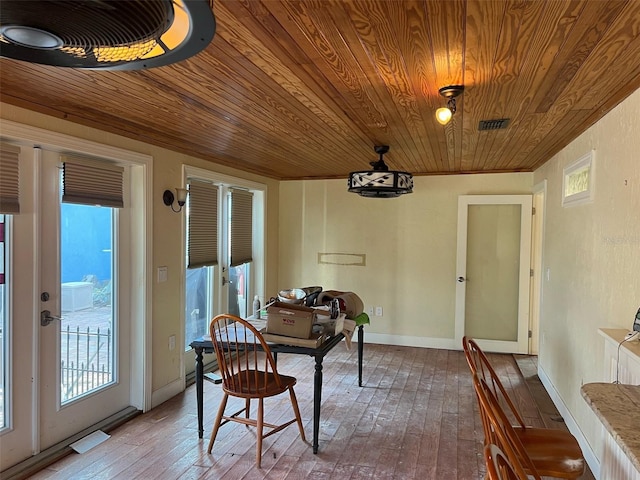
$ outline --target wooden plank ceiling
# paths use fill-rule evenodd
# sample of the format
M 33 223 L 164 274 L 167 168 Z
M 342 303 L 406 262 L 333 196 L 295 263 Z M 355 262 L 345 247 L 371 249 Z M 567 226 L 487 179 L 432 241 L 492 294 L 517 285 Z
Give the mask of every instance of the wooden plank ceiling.
M 537 168 L 640 86 L 640 0 L 525 1 L 521 0 L 215 0 L 217 31 L 212 43 L 198 55 L 178 64 L 141 71 L 96 71 L 43 66 L 2 58 L 0 62 L 0 92 L 2 101 L 276 179 L 346 178 L 350 171 L 367 169 L 376 158 L 373 145 L 385 144 L 391 147 L 385 159 L 390 168 L 421 174 L 529 171 Z M 433 112 L 446 103 L 437 90 L 452 83 L 466 86 L 451 124 L 444 127 L 436 122 Z M 506 130 L 478 131 L 480 120 L 510 118 Z

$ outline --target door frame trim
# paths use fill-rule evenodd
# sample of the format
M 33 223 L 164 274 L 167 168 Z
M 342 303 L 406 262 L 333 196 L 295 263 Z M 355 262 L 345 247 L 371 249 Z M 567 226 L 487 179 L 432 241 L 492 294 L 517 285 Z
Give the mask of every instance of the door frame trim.
M 531 331 L 531 336 L 529 340 L 529 354 L 537 356 L 539 349 L 540 317 L 543 298 L 543 280 L 545 232 L 546 216 L 547 194 L 547 180 L 543 179 L 542 181 L 534 186 L 532 190 L 532 206 L 537 209 L 535 215 L 532 219 L 532 224 L 531 267 L 535 273 L 531 279 L 531 288 L 529 330 Z M 537 199 L 541 199 L 541 206 L 540 211 L 538 211 Z

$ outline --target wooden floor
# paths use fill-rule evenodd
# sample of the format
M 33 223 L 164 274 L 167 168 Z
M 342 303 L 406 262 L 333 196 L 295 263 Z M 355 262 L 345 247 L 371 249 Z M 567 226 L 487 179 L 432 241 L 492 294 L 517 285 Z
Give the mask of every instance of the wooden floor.
M 362 387 L 358 387 L 356 352 L 340 345 L 325 359 L 319 454 L 313 455 L 310 444 L 301 441 L 295 424 L 265 440 L 263 447 L 262 469 L 255 468 L 255 436 L 252 430 L 235 423 L 222 426 L 211 456 L 206 453 L 208 438 L 220 397 L 220 386 L 205 382 L 205 439 L 198 439 L 194 386 L 148 413 L 141 415 L 110 433 L 112 438 L 83 454 L 73 453 L 30 478 L 37 479 L 182 479 L 303 479 L 307 480 L 412 479 L 481 479 L 486 474 L 482 454 L 482 430 L 468 367 L 461 351 L 454 351 L 366 344 Z M 310 357 L 281 355 L 278 360 L 280 372 L 298 377 L 296 390 L 308 440 L 312 439 L 313 361 Z M 517 400 L 528 422 L 534 426 L 544 426 L 543 421 L 526 384 L 512 356 L 491 354 L 490 359 Z M 265 421 L 291 415 L 288 395 L 266 401 Z

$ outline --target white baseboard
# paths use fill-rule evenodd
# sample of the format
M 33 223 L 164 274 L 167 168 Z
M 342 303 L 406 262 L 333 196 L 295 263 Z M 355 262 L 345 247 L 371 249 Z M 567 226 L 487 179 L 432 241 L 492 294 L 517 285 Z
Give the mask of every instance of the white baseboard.
M 152 405 L 151 409 L 154 408 L 180 393 L 185 390 L 185 385 L 184 378 L 181 378 L 157 390 L 152 392 L 152 400 L 151 398 Z
M 587 463 L 596 480 L 600 478 L 600 462 L 594 453 L 579 427 L 563 401 L 549 378 L 540 365 L 538 365 L 538 375 L 542 383 L 557 409 L 563 418 L 569 430 L 577 439 Z
M 421 337 L 398 335 L 371 333 L 367 332 L 365 327 L 364 339 L 366 343 L 416 347 L 433 348 L 439 349 L 458 350 L 462 350 L 462 345 L 457 343 L 454 338 Z M 354 339 L 357 337 L 354 333 Z

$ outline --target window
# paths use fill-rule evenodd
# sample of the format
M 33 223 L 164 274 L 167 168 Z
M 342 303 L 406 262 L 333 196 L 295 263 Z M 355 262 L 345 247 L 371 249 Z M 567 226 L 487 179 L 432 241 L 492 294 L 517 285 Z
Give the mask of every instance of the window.
M 562 205 L 566 207 L 590 202 L 593 198 L 594 180 L 594 151 L 591 151 L 563 170 L 563 190 Z

